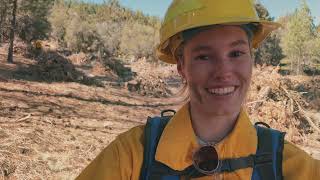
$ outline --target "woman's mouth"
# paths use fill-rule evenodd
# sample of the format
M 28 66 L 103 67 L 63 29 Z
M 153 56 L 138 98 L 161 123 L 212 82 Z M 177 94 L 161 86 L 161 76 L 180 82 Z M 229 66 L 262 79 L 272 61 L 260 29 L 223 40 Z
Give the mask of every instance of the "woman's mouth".
M 235 93 L 235 91 L 237 87 L 235 86 L 231 86 L 227 87 L 215 88 L 211 88 L 209 89 L 208 87 L 207 91 L 211 94 L 221 96 L 232 94 L 234 91 Z

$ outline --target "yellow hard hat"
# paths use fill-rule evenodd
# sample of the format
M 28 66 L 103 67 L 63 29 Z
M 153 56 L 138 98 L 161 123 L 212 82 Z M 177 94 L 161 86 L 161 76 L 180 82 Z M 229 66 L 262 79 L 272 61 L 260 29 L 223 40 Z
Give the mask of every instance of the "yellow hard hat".
M 167 11 L 160 30 L 160 43 L 157 48 L 157 57 L 161 60 L 168 63 L 175 64 L 176 61 L 172 51 L 172 44 L 175 44 L 175 48 L 183 42 L 183 38 L 178 34 L 189 29 L 206 26 L 222 24 L 238 25 L 252 23 L 257 24 L 257 29 L 254 33 L 252 41 L 252 47 L 257 48 L 262 41 L 274 30 L 278 28 L 280 24 L 270 21 L 260 20 L 255 8 L 254 0 L 173 0 L 173 1 Z

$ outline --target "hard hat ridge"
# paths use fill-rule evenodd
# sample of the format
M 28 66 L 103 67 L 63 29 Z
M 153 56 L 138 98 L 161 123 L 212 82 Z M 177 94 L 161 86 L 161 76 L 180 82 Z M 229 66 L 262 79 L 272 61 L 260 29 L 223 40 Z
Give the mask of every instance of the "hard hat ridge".
M 183 42 L 184 38 L 181 33 L 191 29 L 221 24 L 228 25 L 239 25 L 246 31 L 248 35 L 252 36 L 252 47 L 257 48 L 262 41 L 269 35 L 269 33 L 281 26 L 277 23 L 268 21 L 260 20 L 257 14 L 253 0 L 174 0 L 168 9 L 160 30 L 160 43 L 157 48 L 157 57 L 161 60 L 168 63 L 175 64 L 176 60 L 174 54 L 176 48 Z M 253 34 L 250 33 L 252 29 Z

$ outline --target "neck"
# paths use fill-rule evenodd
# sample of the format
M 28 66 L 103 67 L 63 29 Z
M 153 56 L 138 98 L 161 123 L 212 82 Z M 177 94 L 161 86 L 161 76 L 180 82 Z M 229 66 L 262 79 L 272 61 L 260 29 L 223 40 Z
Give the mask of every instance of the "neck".
M 199 106 L 194 105 L 194 107 L 190 101 L 190 115 L 192 123 L 192 125 L 196 135 L 202 140 L 208 142 L 219 142 L 231 132 L 234 126 L 235 125 L 240 112 L 240 108 L 239 111 L 233 113 L 220 115 L 221 114 L 212 114 L 209 112 L 204 111 L 202 108 L 196 108 Z

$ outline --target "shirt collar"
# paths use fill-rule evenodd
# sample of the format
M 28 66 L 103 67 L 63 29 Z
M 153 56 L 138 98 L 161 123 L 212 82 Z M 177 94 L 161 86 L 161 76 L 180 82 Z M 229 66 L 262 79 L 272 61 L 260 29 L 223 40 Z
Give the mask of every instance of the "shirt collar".
M 192 164 L 192 158 L 193 152 L 199 148 L 199 145 L 196 138 L 192 125 L 189 111 L 189 107 L 188 103 L 178 111 L 168 123 L 164 130 L 160 139 L 158 145 L 155 158 L 156 160 L 165 164 L 175 170 L 181 171 L 188 167 Z M 238 118 L 235 126 L 231 133 L 227 136 L 220 142 L 216 145 L 216 149 L 219 155 L 220 159 L 233 158 L 245 157 L 251 154 L 255 154 L 257 146 L 257 137 L 255 128 L 252 125 L 246 112 L 242 109 Z

